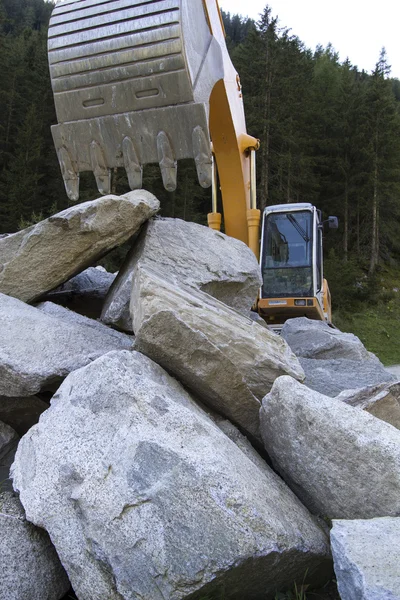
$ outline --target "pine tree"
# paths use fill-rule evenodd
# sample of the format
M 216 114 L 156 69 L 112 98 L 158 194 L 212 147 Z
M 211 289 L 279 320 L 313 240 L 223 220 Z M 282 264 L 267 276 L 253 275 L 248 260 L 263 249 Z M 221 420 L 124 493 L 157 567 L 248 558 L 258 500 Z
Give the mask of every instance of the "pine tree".
M 386 224 L 399 215 L 400 171 L 399 167 L 400 155 L 400 123 L 399 108 L 394 95 L 391 82 L 389 78 L 390 68 L 387 62 L 385 49 L 383 48 L 376 66 L 368 83 L 368 110 L 369 166 L 368 186 L 370 194 L 370 223 L 371 241 L 369 265 L 369 274 L 373 275 L 379 262 L 382 251 L 394 241 Z

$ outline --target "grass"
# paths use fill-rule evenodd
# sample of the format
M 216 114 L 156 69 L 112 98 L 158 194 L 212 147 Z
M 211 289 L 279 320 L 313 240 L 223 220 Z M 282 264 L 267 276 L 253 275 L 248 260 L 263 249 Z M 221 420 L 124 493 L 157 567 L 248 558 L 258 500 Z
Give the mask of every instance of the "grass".
M 345 311 L 334 311 L 333 322 L 340 330 L 353 333 L 358 336 L 368 350 L 377 355 L 384 365 L 400 364 L 400 272 L 387 269 L 379 273 L 377 289 L 367 304 L 358 304 L 356 309 Z

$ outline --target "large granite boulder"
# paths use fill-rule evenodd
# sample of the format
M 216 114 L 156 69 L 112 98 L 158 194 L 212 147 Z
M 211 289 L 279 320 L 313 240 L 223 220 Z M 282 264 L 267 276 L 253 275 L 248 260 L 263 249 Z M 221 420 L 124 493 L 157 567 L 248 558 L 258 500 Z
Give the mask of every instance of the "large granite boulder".
M 130 337 L 103 327 L 104 332 L 81 323 L 67 322 L 66 320 L 47 314 L 12 297 L 0 293 L 0 396 L 15 397 L 34 395 L 44 389 L 51 389 L 56 385 L 71 371 L 85 365 L 111 350 L 131 348 L 132 342 Z
M 344 333 L 331 327 L 327 323 L 301 317 L 285 321 L 281 334 L 298 358 L 305 373 L 305 385 L 328 396 L 335 397 L 344 390 L 360 388 L 384 382 L 394 381 L 395 377 L 387 371 L 376 356 L 368 352 L 360 340 L 354 334 Z
M 106 295 L 116 276 L 117 275 L 107 272 L 103 267 L 89 267 L 71 279 L 46 294 L 43 300 L 54 302 L 89 317 L 94 318 L 100 317 Z
M 305 573 L 311 577 L 325 565 L 328 554 L 326 537 L 308 512 L 277 475 L 260 469 L 223 433 L 193 401 L 183 387 L 160 367 L 139 353 L 123 351 L 110 353 L 68 376 L 54 397 L 50 408 L 20 442 L 13 468 L 14 483 L 30 520 L 48 531 L 79 598 L 95 600 L 164 600 L 200 599 L 224 588 L 226 600 L 256 600 L 275 597 L 275 590 L 290 587 L 295 579 L 302 580 Z
M 23 509 L 17 497 L 11 492 L 0 492 L 0 600 L 60 600 L 69 589 L 70 583 L 47 533 L 26 521 Z
M 331 544 L 334 561 L 334 566 L 339 593 L 342 600 L 400 600 L 400 518 L 377 518 L 368 520 L 334 520 L 331 532 Z
M 166 279 L 176 284 L 184 284 L 203 291 L 232 307 L 248 315 L 250 310 L 256 299 L 259 288 L 262 282 L 258 263 L 252 251 L 242 242 L 204 226 L 176 219 L 165 218 L 150 221 L 142 230 L 138 240 L 134 245 L 107 296 L 101 317 L 106 323 L 116 325 L 122 329 L 132 331 L 132 325 L 129 307 L 132 285 L 132 278 L 136 265 L 158 269 Z
M 261 431 L 265 447 L 275 466 L 285 480 L 312 512 L 324 517 L 339 519 L 358 519 L 386 516 L 397 516 L 400 512 L 400 431 L 364 411 L 311 390 L 290 377 L 282 377 L 277 379 L 270 393 L 264 398 L 260 413 Z
M 384 383 L 356 390 L 348 390 L 342 392 L 335 398 L 348 404 L 363 409 L 378 418 L 389 423 L 400 430 L 400 382 L 394 383 Z
M 32 301 L 69 279 L 92 264 L 111 249 L 129 239 L 140 227 L 143 223 L 159 210 L 159 201 L 151 194 L 143 190 L 137 190 L 120 197 L 109 195 L 96 200 L 75 205 L 29 228 L 0 239 L 0 292 L 13 296 L 26 302 Z
M 294 353 L 299 357 L 313 359 L 333 359 L 366 360 L 371 356 L 357 336 L 350 333 L 344 333 L 337 329 L 330 326 L 324 321 L 311 320 L 305 317 L 297 317 L 299 318 L 288 319 L 283 326 L 281 332 L 282 337 L 286 340 Z
M 134 274 L 131 304 L 131 312 L 136 335 L 135 348 L 148 356 L 164 367 L 198 395 L 208 405 L 235 423 L 254 438 L 259 438 L 259 415 L 260 401 L 270 389 L 275 379 L 285 373 L 302 380 L 303 372 L 296 358 L 283 339 L 207 294 L 188 287 L 180 287 L 166 281 L 149 268 L 137 267 Z

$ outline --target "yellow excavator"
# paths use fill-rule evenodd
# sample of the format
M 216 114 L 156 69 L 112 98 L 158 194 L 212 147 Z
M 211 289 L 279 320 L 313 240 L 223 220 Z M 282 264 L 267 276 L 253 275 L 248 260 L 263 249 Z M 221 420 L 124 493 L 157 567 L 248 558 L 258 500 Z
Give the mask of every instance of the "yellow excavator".
M 271 325 L 278 325 L 289 317 L 302 316 L 331 321 L 329 287 L 323 278 L 321 213 L 310 204 L 289 204 L 267 207 L 262 216 L 256 205 L 256 153 L 260 141 L 247 134 L 240 80 L 227 52 L 223 22 L 217 0 L 64 0 L 57 4 L 51 16 L 48 40 L 49 65 L 58 123 L 51 128 L 68 197 L 75 202 L 79 197 L 79 178 L 82 171 L 93 171 L 99 192 L 110 194 L 112 169 L 125 167 L 131 189 L 142 188 L 143 164 L 159 163 L 164 187 L 169 191 L 176 189 L 178 160 L 194 158 L 200 186 L 212 188 L 212 210 L 208 217 L 209 226 L 219 231 L 221 227 L 221 215 L 217 210 L 217 175 L 221 191 L 225 233 L 246 243 L 260 260 L 263 282 L 258 301 L 258 313 Z M 334 217 L 329 217 L 329 225 L 335 227 Z

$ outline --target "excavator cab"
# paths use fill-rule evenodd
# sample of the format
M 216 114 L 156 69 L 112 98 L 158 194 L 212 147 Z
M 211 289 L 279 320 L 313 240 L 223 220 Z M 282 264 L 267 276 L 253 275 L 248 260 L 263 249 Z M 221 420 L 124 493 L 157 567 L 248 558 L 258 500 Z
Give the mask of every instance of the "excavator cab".
M 329 289 L 326 281 L 323 277 L 323 248 L 322 243 L 324 223 L 321 218 L 321 212 L 309 203 L 299 203 L 270 206 L 263 211 L 262 232 L 260 263 L 263 281 L 258 306 L 259 313 L 269 325 L 278 330 L 288 318 L 303 316 L 313 319 L 331 321 L 331 310 Z M 337 227 L 337 218 L 331 217 L 327 221 L 330 227 Z

